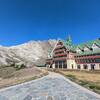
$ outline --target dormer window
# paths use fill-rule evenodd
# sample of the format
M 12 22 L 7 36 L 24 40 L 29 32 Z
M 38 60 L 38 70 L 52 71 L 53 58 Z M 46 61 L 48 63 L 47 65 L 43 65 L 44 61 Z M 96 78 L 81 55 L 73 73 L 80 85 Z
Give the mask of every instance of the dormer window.
M 90 48 L 91 52 L 93 49 L 94 48 Z
M 81 51 L 84 52 L 84 50 Z
M 89 51 L 89 49 L 86 45 L 84 48 L 84 51 Z
M 93 50 L 95 49 L 99 49 L 99 48 L 95 42 L 92 46 Z
M 78 47 L 76 50 L 78 53 L 81 52 L 81 49 Z

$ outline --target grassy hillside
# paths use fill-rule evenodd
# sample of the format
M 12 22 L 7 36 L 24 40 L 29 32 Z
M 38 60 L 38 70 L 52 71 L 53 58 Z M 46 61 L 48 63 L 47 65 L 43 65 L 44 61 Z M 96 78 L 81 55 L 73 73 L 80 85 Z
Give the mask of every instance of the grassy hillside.
M 21 83 L 28 81 L 33 80 L 37 78 L 41 77 L 48 74 L 48 72 L 44 70 L 41 70 L 35 67 L 29 68 L 25 68 L 18 70 L 17 68 L 17 71 L 15 67 L 0 67 L 0 88 L 1 88 L 13 85 Z

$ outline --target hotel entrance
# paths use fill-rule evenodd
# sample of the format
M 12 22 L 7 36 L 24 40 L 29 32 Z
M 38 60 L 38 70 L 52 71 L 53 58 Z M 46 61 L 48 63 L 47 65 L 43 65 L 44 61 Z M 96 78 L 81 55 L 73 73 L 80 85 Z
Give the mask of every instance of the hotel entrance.
M 55 61 L 55 68 L 61 69 L 66 68 L 67 68 L 67 64 L 65 60 L 61 61 Z

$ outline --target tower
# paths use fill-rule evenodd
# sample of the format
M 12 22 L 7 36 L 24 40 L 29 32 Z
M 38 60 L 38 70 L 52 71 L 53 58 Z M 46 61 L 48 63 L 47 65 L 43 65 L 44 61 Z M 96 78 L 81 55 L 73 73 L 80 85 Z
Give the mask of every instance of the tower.
M 68 69 L 75 69 L 76 68 L 75 57 L 74 56 L 75 54 L 72 49 L 72 40 L 70 36 L 70 34 L 66 40 L 66 49 L 68 50 L 67 59 L 67 63 Z
M 70 36 L 70 34 L 66 40 L 66 45 L 69 47 L 73 46 L 72 45 L 72 40 Z

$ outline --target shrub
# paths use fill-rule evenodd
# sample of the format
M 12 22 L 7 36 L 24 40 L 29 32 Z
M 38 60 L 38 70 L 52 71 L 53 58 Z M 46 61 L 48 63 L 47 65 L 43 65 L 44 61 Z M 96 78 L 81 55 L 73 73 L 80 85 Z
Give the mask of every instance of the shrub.
M 69 74 L 65 76 L 67 76 L 67 77 L 73 80 L 75 80 L 77 78 L 73 75 Z
M 96 86 L 96 89 L 99 90 L 100 90 L 100 86 Z
M 24 64 L 20 64 L 22 65 L 15 65 L 16 70 L 18 70 L 22 69 L 26 67 Z
M 15 66 L 15 63 L 13 63 L 9 66 L 13 66 L 11 67 Z
M 86 81 L 80 80 L 79 84 L 83 86 L 87 85 L 89 83 Z
M 93 85 L 89 85 L 90 90 L 91 89 L 95 89 L 96 87 L 96 86 L 92 84 Z
M 26 66 L 23 64 L 20 65 L 21 68 L 25 68 Z
M 99 86 L 95 84 L 89 84 L 89 88 L 91 89 L 95 89 L 100 90 L 100 86 Z

